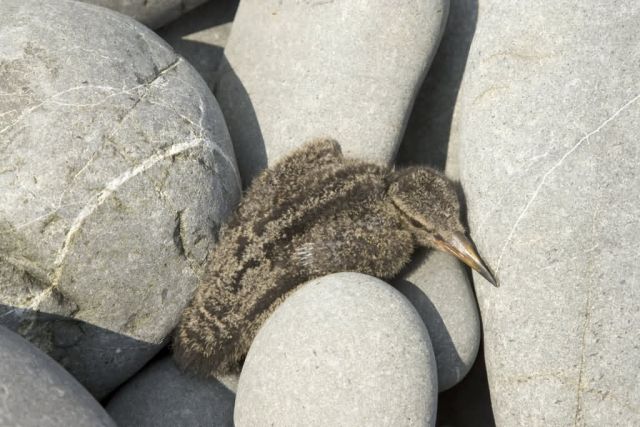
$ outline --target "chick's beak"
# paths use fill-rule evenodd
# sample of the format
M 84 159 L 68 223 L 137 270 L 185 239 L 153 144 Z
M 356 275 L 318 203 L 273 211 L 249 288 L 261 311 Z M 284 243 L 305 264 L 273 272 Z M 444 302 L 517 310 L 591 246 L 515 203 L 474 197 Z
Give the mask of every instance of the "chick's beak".
M 441 250 L 450 253 L 459 259 L 471 268 L 476 271 L 492 284 L 497 287 L 499 286 L 496 280 L 486 266 L 476 251 L 474 245 L 471 240 L 466 237 L 463 233 L 455 232 L 449 241 L 442 240 L 436 240 L 436 246 Z

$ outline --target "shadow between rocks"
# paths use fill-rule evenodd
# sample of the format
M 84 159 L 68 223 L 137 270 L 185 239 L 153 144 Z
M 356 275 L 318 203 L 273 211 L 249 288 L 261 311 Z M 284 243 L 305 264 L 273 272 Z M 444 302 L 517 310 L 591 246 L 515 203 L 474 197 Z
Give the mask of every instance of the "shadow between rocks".
M 438 402 L 437 426 L 474 427 L 492 427 L 496 425 L 491 407 L 483 348 L 481 344 L 475 363 L 463 381 L 454 387 L 440 394 Z
M 255 175 L 268 166 L 267 154 L 264 140 L 255 110 L 252 104 L 250 97 L 241 80 L 235 72 L 225 56 L 219 68 L 219 79 L 215 86 L 214 93 L 219 103 L 229 130 L 242 180 L 243 188 L 247 188 Z
M 77 319 L 26 309 L 0 303 L 0 324 L 21 335 L 59 363 L 69 372 L 98 399 L 105 397 L 114 389 L 131 377 L 147 363 L 165 345 L 145 342 Z M 100 342 L 99 346 L 88 347 L 84 344 L 88 337 L 90 342 Z M 96 376 L 96 371 L 109 372 L 103 378 Z
M 440 45 L 416 99 L 396 161 L 399 165 L 423 164 L 442 170 L 451 163 L 455 163 L 457 173 L 457 152 L 452 156 L 448 156 L 453 114 L 456 103 L 477 21 L 478 7 L 477 0 L 451 0 L 448 20 Z
M 158 34 L 163 38 L 199 72 L 212 91 L 218 79 L 218 69 L 223 57 L 223 52 L 234 16 L 238 6 L 238 0 L 210 1 L 184 15 L 177 20 L 157 30 Z

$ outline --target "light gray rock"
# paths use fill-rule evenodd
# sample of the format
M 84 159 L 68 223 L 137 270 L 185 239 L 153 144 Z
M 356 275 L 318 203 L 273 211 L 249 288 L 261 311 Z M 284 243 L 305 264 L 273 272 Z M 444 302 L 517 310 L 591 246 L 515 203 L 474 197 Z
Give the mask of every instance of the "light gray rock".
M 420 252 L 402 277 L 395 279 L 393 283 L 413 304 L 422 318 L 428 330 L 436 358 L 438 375 L 438 386 L 440 391 L 447 390 L 462 380 L 475 361 L 481 338 L 480 320 L 474 293 L 468 280 L 467 273 L 456 259 L 450 255 L 439 251 L 432 251 L 427 253 Z
M 216 230 L 238 200 L 240 185 L 228 132 L 215 100 L 197 72 L 152 32 L 131 19 L 102 8 L 63 0 L 52 2 L 4 0 L 0 20 L 0 217 L 0 324 L 11 326 L 59 361 L 96 396 L 103 396 L 142 367 L 163 344 L 196 285 L 199 271 L 215 241 Z
M 72 376 L 53 360 L 18 335 L 0 326 L 0 426 L 40 427 L 93 426 L 104 426 L 115 427 L 114 423 L 100 405 Z
M 219 379 L 201 379 L 183 374 L 176 366 L 169 355 L 147 367 L 128 382 L 112 397 L 106 409 L 120 427 L 133 426 L 137 427 L 212 426 L 233 426 L 233 409 L 238 376 L 231 376 Z
M 461 140 L 461 175 L 467 197 L 470 222 L 480 251 L 497 274 L 502 287 L 476 286 L 484 326 L 488 377 L 497 425 L 603 425 L 615 420 L 616 425 L 640 425 L 640 348 L 640 265 L 637 260 L 640 210 L 640 188 L 638 179 L 640 120 L 640 33 L 636 30 L 640 17 L 640 3 L 628 0 L 616 3 L 615 7 L 597 2 L 544 1 L 540 2 L 491 1 L 483 2 L 461 92 L 458 129 Z
M 434 425 L 437 396 L 437 383 L 435 362 L 428 334 L 418 314 L 409 302 L 394 288 L 376 278 L 357 273 L 337 273 L 308 282 L 288 297 L 262 326 L 249 351 L 239 380 L 234 419 L 237 427 L 272 425 L 335 425 L 400 426 Z
M 327 136 L 338 139 L 346 155 L 386 164 L 393 162 L 415 96 L 440 39 L 448 9 L 448 0 L 432 0 L 410 3 L 399 1 L 350 2 L 346 1 L 309 1 L 245 0 L 239 6 L 227 46 L 216 93 L 230 130 L 244 184 L 248 183 L 257 172 L 310 139 Z
M 207 0 L 80 0 L 80 1 L 108 8 L 132 17 L 151 28 L 157 28 L 174 20 L 186 12 L 205 2 Z
M 223 1 L 211 1 L 186 14 L 170 24 L 157 31 L 176 51 L 192 64 L 205 80 L 213 91 L 218 78 L 218 69 L 223 57 L 223 50 L 230 33 L 233 19 L 238 5 L 238 0 L 227 0 Z

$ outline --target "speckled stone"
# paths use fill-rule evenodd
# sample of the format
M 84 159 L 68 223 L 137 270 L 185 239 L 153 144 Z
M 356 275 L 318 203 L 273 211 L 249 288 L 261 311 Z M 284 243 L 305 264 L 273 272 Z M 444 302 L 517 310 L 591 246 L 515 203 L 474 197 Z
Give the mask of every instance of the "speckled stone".
M 1 326 L 0 328 L 0 425 L 5 426 L 36 427 L 98 426 L 105 427 L 115 427 L 115 424 L 96 400 L 66 371 L 52 359 L 18 335 Z
M 102 8 L 64 0 L 54 2 L 4 0 L 0 18 L 0 236 L 0 322 L 19 332 L 55 358 L 96 396 L 103 396 L 142 367 L 160 349 L 198 282 L 199 272 L 215 241 L 215 232 L 240 197 L 240 184 L 228 132 L 215 99 L 200 76 L 161 39 L 134 20 Z
M 239 380 L 234 419 L 236 426 L 293 425 L 318 426 L 334 425 L 401 426 L 419 426 L 434 425 L 437 396 L 437 385 L 435 361 L 428 334 L 421 319 L 411 304 L 395 289 L 381 280 L 358 273 L 337 273 L 310 281 L 292 293 L 274 312 L 260 330 L 249 351 Z
M 83 2 L 105 7 L 114 10 L 132 17 L 151 28 L 157 28 L 174 20 L 186 12 L 205 2 L 207 0 L 78 0 Z
M 639 168 L 640 160 L 640 32 L 636 29 L 640 18 L 640 3 L 629 0 L 610 5 L 599 2 L 544 1 L 540 2 L 482 1 L 461 93 L 458 129 L 461 140 L 461 175 L 468 203 L 470 224 L 480 250 L 497 273 L 500 289 L 475 284 L 484 326 L 487 369 L 495 418 L 498 425 L 640 425 L 640 348 L 640 265 L 637 260 L 640 210 Z
M 167 356 L 147 367 L 128 382 L 112 397 L 107 405 L 107 410 L 120 427 L 163 427 L 186 426 L 233 426 L 233 409 L 238 376 L 228 376 L 219 380 L 196 378 L 182 373 L 176 366 L 171 357 Z
M 248 183 L 257 172 L 307 141 L 319 137 L 331 137 L 341 142 L 345 155 L 384 164 L 392 163 L 402 136 L 409 111 L 439 42 L 448 10 L 448 0 L 432 0 L 410 3 L 399 1 L 340 2 L 326 1 L 303 2 L 268 0 L 244 0 L 239 6 L 226 49 L 216 93 L 230 130 L 244 184 Z
M 474 363 L 481 340 L 481 327 L 475 296 L 467 277 L 467 273 L 453 256 L 439 251 L 419 252 L 405 274 L 393 281 L 394 286 L 410 300 L 422 318 L 428 330 L 436 358 L 438 374 L 438 386 L 440 391 L 447 390 L 462 380 Z M 492 286 L 486 282 L 485 286 Z

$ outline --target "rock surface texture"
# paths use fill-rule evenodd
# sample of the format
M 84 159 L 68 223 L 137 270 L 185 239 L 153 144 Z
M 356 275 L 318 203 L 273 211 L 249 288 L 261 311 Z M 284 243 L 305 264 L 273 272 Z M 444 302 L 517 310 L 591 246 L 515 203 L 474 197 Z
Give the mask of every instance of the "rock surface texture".
M 4 0 L 0 17 L 0 237 L 0 323 L 18 331 L 60 362 L 96 396 L 103 396 L 139 369 L 159 350 L 195 287 L 201 267 L 214 242 L 217 228 L 238 200 L 240 185 L 228 133 L 216 102 L 201 77 L 152 32 L 131 19 L 105 9 L 70 1 L 47 2 Z
M 53 360 L 18 335 L 0 326 L 0 426 L 42 427 L 91 426 L 115 427 L 115 424 L 100 405 L 72 376 Z
M 226 61 L 222 65 L 216 93 L 226 118 L 238 158 L 239 167 L 245 184 L 260 170 L 310 139 L 329 136 L 341 142 L 345 154 L 388 165 L 393 161 L 415 96 L 438 44 L 447 15 L 448 0 L 431 0 L 409 4 L 402 1 L 373 1 L 369 2 L 329 1 L 310 2 L 247 0 L 240 3 L 225 52 Z
M 233 426 L 233 410 L 237 378 L 230 377 L 221 380 L 196 378 L 182 374 L 169 356 L 150 365 L 139 373 L 113 396 L 107 406 L 107 410 L 120 427 L 147 427 L 202 426 Z
M 249 351 L 239 380 L 234 419 L 236 426 L 291 425 L 332 425 L 403 426 L 434 425 L 437 396 L 437 383 L 435 362 L 426 328 L 412 305 L 398 292 L 386 283 L 372 277 L 356 273 L 337 273 L 308 282 L 287 298 L 262 327 Z
M 410 300 L 422 318 L 427 328 L 433 347 L 437 364 L 439 390 L 442 391 L 450 388 L 462 380 L 474 363 L 481 339 L 480 320 L 475 297 L 466 273 L 458 261 L 452 255 L 432 250 L 425 258 L 425 253 L 421 251 L 409 267 L 408 272 L 393 281 L 394 286 Z M 492 286 L 486 282 L 485 286 Z
M 617 3 L 615 7 L 596 2 L 545 1 L 541 2 L 491 1 L 480 3 L 477 27 L 463 84 L 458 127 L 461 143 L 461 174 L 468 202 L 469 218 L 480 251 L 496 272 L 501 288 L 476 285 L 484 326 L 486 359 L 494 413 L 497 425 L 608 425 L 640 425 L 640 349 L 640 265 L 637 260 L 640 210 L 640 186 L 638 182 L 640 119 L 640 3 L 631 0 Z
M 151 28 L 157 28 L 170 22 L 188 11 L 205 2 L 207 0 L 79 0 L 83 2 L 105 7 L 114 10 L 132 17 Z

